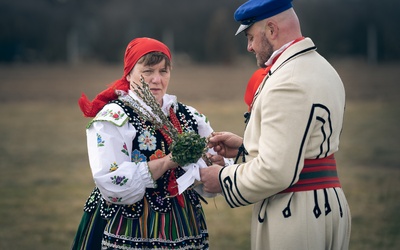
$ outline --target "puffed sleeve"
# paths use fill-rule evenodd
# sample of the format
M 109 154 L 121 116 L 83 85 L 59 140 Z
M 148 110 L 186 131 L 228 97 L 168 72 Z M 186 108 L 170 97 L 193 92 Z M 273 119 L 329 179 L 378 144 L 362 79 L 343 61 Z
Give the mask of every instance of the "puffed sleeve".
M 139 162 L 132 162 L 132 142 L 136 134 L 135 128 L 127 122 L 129 118 L 124 112 L 122 108 L 116 104 L 108 104 L 103 109 L 87 127 L 87 141 L 89 160 L 92 173 L 94 180 L 102 195 L 107 201 L 118 204 L 132 204 L 142 199 L 145 193 L 145 188 L 153 188 L 155 183 L 151 176 L 146 160 Z
M 198 126 L 198 132 L 200 136 L 205 137 L 209 136 L 213 131 L 209 121 L 205 115 L 199 112 L 194 108 L 190 106 L 188 106 L 189 111 L 193 114 L 194 117 L 197 122 Z

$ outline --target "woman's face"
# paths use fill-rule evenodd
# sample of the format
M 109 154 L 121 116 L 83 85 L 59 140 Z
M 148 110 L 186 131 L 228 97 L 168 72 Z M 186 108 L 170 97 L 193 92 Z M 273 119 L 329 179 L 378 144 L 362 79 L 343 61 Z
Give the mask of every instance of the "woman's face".
M 143 63 L 137 63 L 134 67 L 130 73 L 126 78 L 131 84 L 131 90 L 133 90 L 132 85 L 135 86 L 135 83 L 140 84 L 140 77 L 143 76 L 145 82 L 148 83 L 151 92 L 155 98 L 158 103 L 162 106 L 162 100 L 164 95 L 166 94 L 170 79 L 170 68 L 166 66 L 165 60 L 163 60 L 159 63 L 151 66 L 142 64 Z

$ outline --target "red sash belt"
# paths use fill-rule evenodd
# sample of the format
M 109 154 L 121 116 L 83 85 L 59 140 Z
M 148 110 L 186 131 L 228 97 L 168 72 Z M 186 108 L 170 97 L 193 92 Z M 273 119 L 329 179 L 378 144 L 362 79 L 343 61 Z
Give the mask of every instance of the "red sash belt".
M 336 166 L 336 161 L 333 154 L 325 158 L 317 159 L 307 159 L 304 161 L 304 165 L 303 169 L 300 174 L 298 182 L 286 189 L 279 193 L 297 192 L 302 191 L 307 191 L 320 189 L 337 187 L 341 187 L 337 173 Z

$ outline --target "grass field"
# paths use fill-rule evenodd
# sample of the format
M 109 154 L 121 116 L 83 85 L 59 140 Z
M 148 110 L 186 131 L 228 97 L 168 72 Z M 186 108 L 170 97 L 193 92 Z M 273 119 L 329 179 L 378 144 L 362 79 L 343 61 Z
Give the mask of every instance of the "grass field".
M 82 213 L 82 207 L 93 186 L 87 158 L 85 131 L 87 119 L 82 117 L 76 102 L 81 92 L 86 92 L 91 99 L 107 84 L 122 74 L 122 66 L 108 65 L 89 65 L 77 67 L 67 67 L 60 65 L 15 65 L 0 67 L 0 198 L 0 250 L 19 249 L 40 250 L 69 249 Z M 338 61 L 333 64 L 342 76 L 347 90 L 347 108 L 340 152 L 336 154 L 341 181 L 349 202 L 353 219 L 350 250 L 400 249 L 400 184 L 400 136 L 397 130 L 400 117 L 399 85 L 396 80 L 400 79 L 399 64 L 369 66 L 357 61 Z M 246 82 L 255 68 L 250 67 L 198 66 L 178 66 L 173 71 L 170 92 L 178 95 L 180 100 L 197 108 L 208 116 L 215 130 L 228 130 L 240 134 L 243 130 L 243 112 L 245 108 L 242 97 Z M 210 200 L 205 207 L 211 238 L 211 249 L 249 250 L 249 235 L 251 207 L 229 209 L 221 196 Z

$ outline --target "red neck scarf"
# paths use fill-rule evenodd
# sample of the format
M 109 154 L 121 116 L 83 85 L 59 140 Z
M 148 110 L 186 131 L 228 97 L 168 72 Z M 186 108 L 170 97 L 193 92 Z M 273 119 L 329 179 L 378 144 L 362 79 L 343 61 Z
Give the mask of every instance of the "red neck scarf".
M 287 48 L 277 55 L 275 57 L 272 63 L 272 64 L 265 68 L 261 68 L 255 71 L 249 80 L 246 89 L 245 93 L 244 98 L 245 103 L 248 105 L 248 109 L 250 112 L 251 108 L 251 105 L 253 101 L 254 96 L 259 86 L 274 64 L 280 56 Z M 304 40 L 304 36 L 293 41 L 288 47 L 289 47 L 299 41 Z
M 128 45 L 125 52 L 124 61 L 124 72 L 122 78 L 114 82 L 106 89 L 97 95 L 92 101 L 88 100 L 87 96 L 83 93 L 78 102 L 81 110 L 86 117 L 94 117 L 108 102 L 117 98 L 115 90 L 122 90 L 126 92 L 129 90 L 129 83 L 126 79 L 126 77 L 131 71 L 139 59 L 145 55 L 151 52 L 161 52 L 165 54 L 171 60 L 171 55 L 170 51 L 166 45 L 157 40 L 150 38 L 136 38 L 131 41 Z

